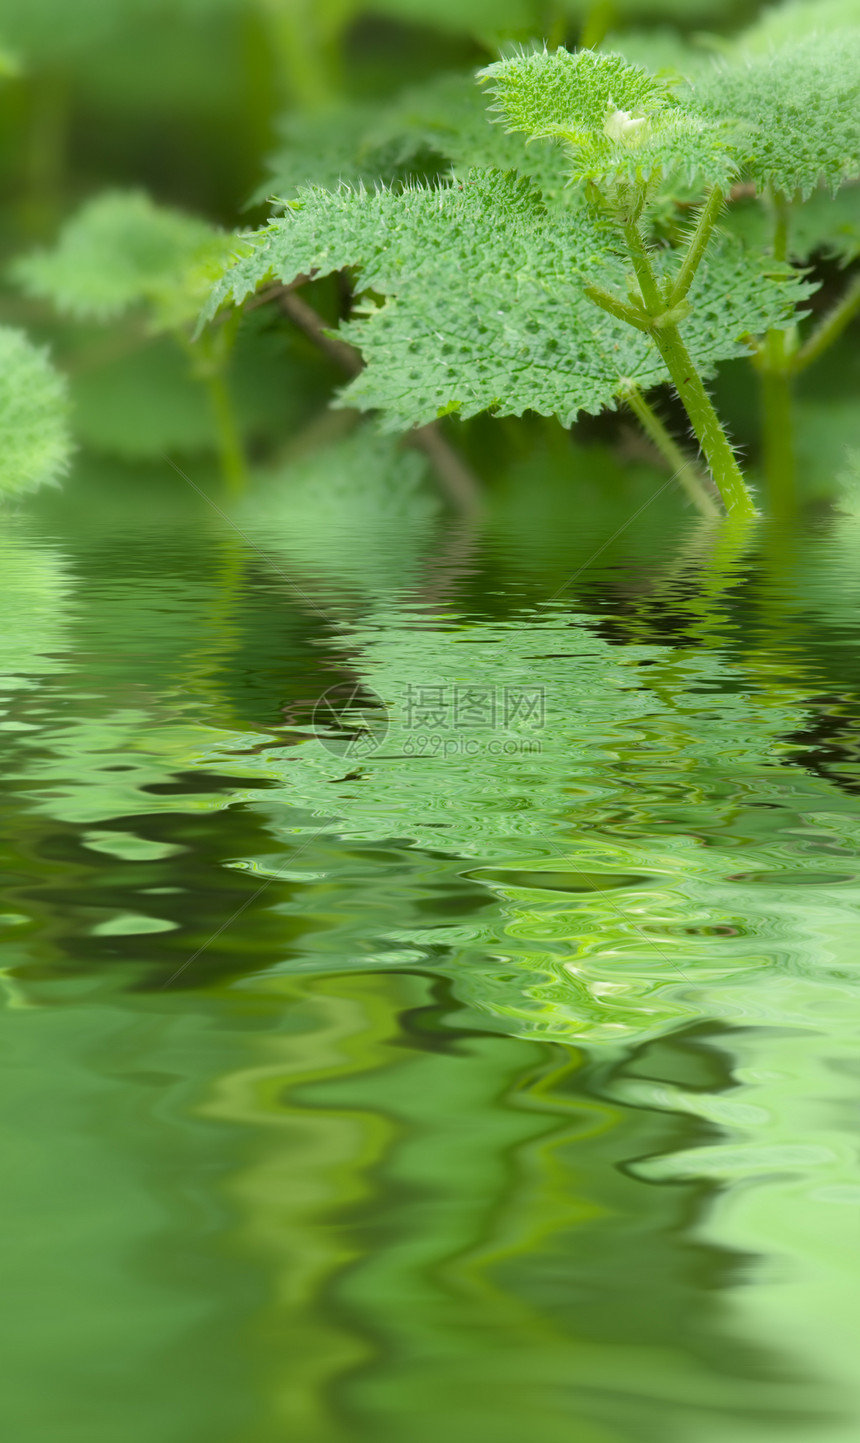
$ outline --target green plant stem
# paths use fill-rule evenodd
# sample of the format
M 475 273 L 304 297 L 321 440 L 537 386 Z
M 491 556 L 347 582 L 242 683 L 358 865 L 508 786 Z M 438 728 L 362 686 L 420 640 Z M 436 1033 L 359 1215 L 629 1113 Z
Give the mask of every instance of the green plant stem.
M 654 331 L 654 339 L 686 411 L 713 478 L 729 514 L 750 517 L 756 514 L 755 506 L 728 439 L 699 374 L 682 339 L 677 325 L 673 324 Z
M 794 374 L 799 373 L 818 360 L 821 355 L 834 343 L 860 311 L 860 273 L 853 278 L 842 298 L 822 321 L 792 359 L 791 369 Z
M 624 235 L 640 288 L 646 312 L 654 319 L 663 314 L 666 309 L 666 303 L 645 246 L 638 222 L 632 218 L 623 223 Z
M 675 386 L 729 515 L 755 516 L 755 506 L 725 432 L 705 389 L 702 379 L 682 339 L 677 322 L 667 318 L 666 304 L 636 221 L 628 219 L 622 226 L 642 294 L 644 308 L 652 318 L 651 334 Z
M 724 202 L 724 193 L 718 186 L 714 186 L 711 190 L 692 237 L 688 249 L 677 276 L 667 293 L 667 304 L 671 309 L 685 299 L 692 285 L 710 239 Z
M 241 313 L 237 310 L 234 316 L 222 325 L 204 332 L 196 343 L 182 330 L 175 331 L 174 335 L 188 358 L 191 376 L 206 387 L 215 424 L 217 449 L 222 476 L 228 490 L 235 495 L 241 494 L 247 486 L 248 472 L 244 448 L 227 379 L 227 367 L 237 331 Z
M 212 369 L 203 378 L 208 392 L 216 426 L 219 460 L 224 481 L 231 494 L 239 495 L 246 489 L 248 479 L 246 459 L 231 397 L 223 369 Z
M 644 332 L 650 333 L 651 329 L 650 319 L 637 311 L 634 307 L 614 296 L 602 287 L 588 284 L 585 288 L 585 294 L 590 300 L 615 317 Z
M 632 386 L 623 397 L 637 417 L 646 434 L 667 462 L 676 479 L 680 482 L 693 502 L 704 516 L 712 518 L 720 514 L 714 499 L 705 486 L 692 459 L 685 455 L 656 413 L 637 388 Z
M 446 439 L 439 422 L 432 422 L 422 427 L 413 428 L 404 438 L 404 444 L 422 450 L 430 461 L 441 484 L 457 508 L 466 513 L 475 514 L 481 507 L 480 487 L 475 477 L 454 447 Z M 275 293 L 282 309 L 290 319 L 317 347 L 350 376 L 356 376 L 364 366 L 360 351 L 329 332 L 320 314 L 291 288 L 286 287 Z
M 584 23 L 580 39 L 580 48 L 596 49 L 605 37 L 609 30 L 615 18 L 615 7 L 611 0 L 594 0 Z
M 52 234 L 62 210 L 69 118 L 68 84 L 62 73 L 49 71 L 35 76 L 30 85 L 30 127 L 25 152 L 26 176 L 25 223 L 30 233 L 39 236 Z
M 765 367 L 761 375 L 763 410 L 763 443 L 764 465 L 771 508 L 774 515 L 783 518 L 793 515 L 796 509 L 796 472 L 794 426 L 794 403 L 791 378 L 788 370 Z
M 791 371 L 793 367 L 788 338 L 784 330 L 772 329 L 766 335 L 758 357 L 758 365 L 762 380 L 762 434 L 764 469 L 771 508 L 775 514 L 785 518 L 796 511 L 797 498 Z M 775 191 L 771 197 L 774 213 L 773 254 L 776 261 L 785 262 L 788 255 L 790 204 L 784 195 Z
M 269 27 L 282 81 L 292 103 L 300 110 L 311 111 L 325 108 L 337 94 L 338 84 L 332 46 L 322 32 L 326 6 L 323 0 L 258 0 Z

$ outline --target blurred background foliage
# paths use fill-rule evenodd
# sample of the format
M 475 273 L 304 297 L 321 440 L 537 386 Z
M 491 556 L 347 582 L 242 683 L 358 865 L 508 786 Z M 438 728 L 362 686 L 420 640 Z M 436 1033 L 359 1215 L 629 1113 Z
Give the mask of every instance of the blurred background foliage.
M 236 240 L 229 233 L 264 221 L 267 196 L 310 180 L 443 175 L 456 160 L 455 138 L 439 139 L 441 118 L 450 118 L 460 80 L 511 43 L 542 36 L 550 44 L 604 43 L 659 68 L 730 49 L 734 35 L 755 25 L 761 47 L 794 23 L 792 4 L 775 14 L 748 0 L 262 0 L 4 0 L 0 20 L 0 207 L 2 211 L 0 321 L 47 345 L 70 385 L 72 425 L 78 450 L 72 481 L 111 460 L 113 478 L 127 476 L 129 487 L 164 482 L 165 453 L 214 488 L 223 474 L 239 488 L 244 460 L 308 502 L 307 453 L 331 440 L 339 447 L 351 422 L 328 412 L 332 391 L 344 379 L 340 360 L 274 305 L 250 313 L 238 334 L 229 326 L 190 348 L 183 300 L 205 288 L 205 263 Z M 630 417 L 611 415 L 582 421 L 565 443 L 554 422 L 450 423 L 448 434 L 483 485 L 506 496 L 541 434 L 533 484 L 541 485 L 548 449 L 559 472 L 582 470 L 582 450 L 594 446 L 596 469 L 606 471 L 606 448 L 620 461 L 607 480 L 610 497 L 621 473 L 650 468 L 654 458 L 631 440 Z M 860 446 L 856 402 L 859 359 L 850 332 L 810 377 L 797 420 L 803 487 L 808 499 L 825 502 L 833 496 L 848 452 Z M 145 256 L 137 277 L 112 276 L 92 236 L 123 217 L 123 206 L 151 220 L 160 261 Z M 758 425 L 746 362 L 724 365 L 716 384 L 717 402 L 736 438 L 755 464 Z M 39 293 L 38 247 L 52 247 L 61 234 L 63 248 L 88 260 L 95 291 L 91 297 Z M 850 247 L 840 256 L 817 252 L 812 259 L 824 304 L 845 284 L 841 271 L 856 262 Z M 311 301 L 329 324 L 336 324 L 348 302 L 336 277 L 309 287 Z M 349 464 L 360 474 L 378 464 L 378 442 L 365 421 L 366 443 L 352 439 Z M 825 23 L 858 20 L 856 0 L 824 0 L 818 9 Z M 191 290 L 175 286 L 177 247 L 197 269 Z M 404 485 L 414 486 L 415 457 L 405 458 Z M 97 229 L 74 234 L 82 209 Z M 668 395 L 663 410 L 677 423 Z

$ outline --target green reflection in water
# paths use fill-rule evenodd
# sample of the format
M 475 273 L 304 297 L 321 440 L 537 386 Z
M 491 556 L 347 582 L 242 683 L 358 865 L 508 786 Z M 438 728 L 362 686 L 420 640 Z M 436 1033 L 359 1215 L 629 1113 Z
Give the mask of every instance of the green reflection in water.
M 853 1441 L 860 1419 L 855 1373 L 858 808 L 852 787 L 857 585 L 852 546 L 838 536 L 723 545 L 694 530 L 648 555 L 628 540 L 607 549 L 570 600 L 539 595 L 541 542 L 527 531 L 504 544 L 427 520 L 398 560 L 397 527 L 363 547 L 360 518 L 330 548 L 301 527 L 254 538 L 265 553 L 181 515 L 162 529 L 123 524 L 115 511 L 98 530 L 27 521 L 5 534 L 5 799 L 3 1190 L 6 1432 L 21 1440 L 428 1441 L 631 1443 L 641 1439 Z M 415 756 L 403 689 L 517 687 L 524 676 L 547 689 L 545 726 L 521 713 L 481 739 L 540 740 L 541 751 Z M 385 744 L 371 755 L 348 759 L 310 734 L 313 701 L 331 682 L 347 679 L 383 698 L 392 718 Z M 606 536 L 571 537 L 571 575 Z M 351 555 L 343 586 L 325 557 Z

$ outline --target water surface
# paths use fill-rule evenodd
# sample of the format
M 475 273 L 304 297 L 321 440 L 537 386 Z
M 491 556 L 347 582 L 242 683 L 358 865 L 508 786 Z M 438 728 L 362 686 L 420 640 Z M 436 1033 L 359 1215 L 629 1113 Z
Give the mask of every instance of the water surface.
M 583 516 L 499 501 L 480 525 L 445 518 L 423 497 L 381 517 L 240 507 L 234 527 L 166 480 L 155 501 L 118 497 L 113 484 L 8 517 L 1 544 L 4 801 L 2 1192 L 5 1434 L 26 1443 L 436 1443 L 729 1443 L 851 1443 L 860 1431 L 858 1384 L 857 913 L 860 891 L 858 538 L 851 522 L 821 522 L 796 536 L 765 528 L 744 541 L 706 531 L 664 495 L 618 535 L 618 502 Z M 332 687 L 337 706 L 322 718 L 315 704 Z

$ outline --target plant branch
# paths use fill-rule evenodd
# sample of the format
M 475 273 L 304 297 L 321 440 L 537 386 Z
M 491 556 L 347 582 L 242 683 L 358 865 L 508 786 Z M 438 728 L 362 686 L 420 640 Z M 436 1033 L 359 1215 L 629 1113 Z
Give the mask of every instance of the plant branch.
M 474 475 L 444 435 L 438 423 L 432 422 L 427 425 L 415 428 L 404 437 L 404 443 L 423 451 L 430 461 L 442 486 L 455 506 L 463 512 L 476 512 L 480 507 L 480 487 Z M 351 377 L 356 375 L 363 369 L 363 359 L 356 348 L 329 333 L 323 319 L 312 306 L 292 290 L 286 288 L 277 294 L 278 302 L 285 313 L 328 357 Z
M 763 457 L 769 497 L 773 514 L 781 518 L 792 517 L 796 508 L 796 464 L 794 440 L 794 402 L 790 373 L 784 368 L 764 366 L 761 370 L 763 413 Z
M 623 231 L 642 295 L 645 310 L 654 320 L 666 310 L 666 303 L 660 288 L 644 243 L 638 222 L 634 220 L 628 220 L 623 223 Z
M 285 288 L 277 293 L 278 302 L 282 310 L 305 335 L 332 361 L 351 376 L 357 375 L 363 367 L 363 361 L 357 349 L 335 336 L 330 334 L 322 317 L 304 298 L 292 290 Z
M 724 202 L 724 195 L 720 187 L 714 186 L 702 211 L 677 277 L 667 293 L 667 304 L 671 309 L 685 299 L 692 285 L 710 239 Z
M 710 518 L 717 517 L 720 513 L 713 495 L 692 459 L 685 455 L 656 413 L 637 387 L 633 386 L 624 393 L 623 398 L 637 417 L 650 440 L 668 464 L 674 475 L 702 514 Z
M 649 318 L 631 305 L 614 296 L 602 287 L 588 284 L 585 288 L 585 295 L 594 303 L 615 317 L 646 333 L 651 333 L 651 322 Z
M 755 506 L 728 439 L 699 374 L 675 324 L 653 331 L 654 340 L 665 363 L 700 444 L 712 476 L 729 514 L 751 517 L 756 514 Z
M 667 368 L 699 442 L 714 481 L 729 514 L 751 517 L 756 514 L 754 503 L 725 432 L 708 395 L 701 377 L 682 339 L 676 318 L 669 313 L 637 223 L 628 219 L 622 226 L 639 283 L 645 308 L 651 315 L 650 334 Z
M 438 422 L 432 422 L 422 427 L 416 427 L 404 437 L 404 443 L 424 452 L 434 469 L 438 478 L 454 505 L 463 513 L 477 513 L 481 506 L 480 489 L 475 475 L 462 459 L 456 448 L 449 443 Z
M 274 54 L 279 64 L 282 81 L 294 105 L 305 112 L 317 111 L 329 104 L 338 87 L 338 67 L 334 48 L 326 38 L 321 20 L 324 7 L 320 0 L 256 0 L 270 31 Z
M 195 345 L 183 331 L 173 332 L 189 359 L 192 376 L 206 388 L 216 429 L 218 455 L 223 478 L 229 491 L 235 495 L 241 494 L 247 486 L 248 472 L 242 437 L 227 379 L 227 365 L 235 336 L 239 315 L 237 311 L 229 325 L 200 339 Z
M 860 311 L 860 273 L 853 278 L 842 298 L 830 312 L 826 315 L 812 334 L 796 353 L 791 362 L 791 371 L 796 375 L 818 360 L 823 353 L 834 343 Z

